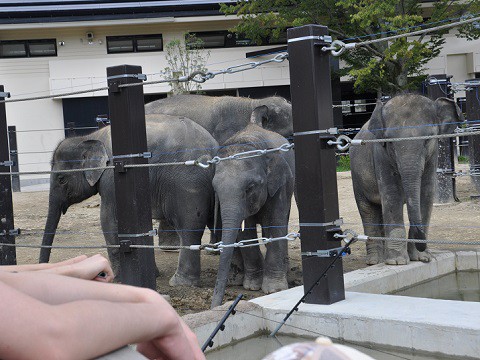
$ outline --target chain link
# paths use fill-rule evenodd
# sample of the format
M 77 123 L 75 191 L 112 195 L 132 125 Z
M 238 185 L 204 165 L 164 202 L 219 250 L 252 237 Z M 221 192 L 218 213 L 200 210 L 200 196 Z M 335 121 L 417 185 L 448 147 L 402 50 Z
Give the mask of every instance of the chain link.
M 223 244 L 223 242 L 219 242 L 205 246 L 205 250 L 213 252 L 222 252 L 223 249 L 230 248 L 243 248 L 264 245 L 274 242 L 284 240 L 289 241 L 293 241 L 300 237 L 299 233 L 292 232 L 282 237 L 268 238 L 262 237 L 254 239 L 241 240 L 241 241 L 231 244 Z

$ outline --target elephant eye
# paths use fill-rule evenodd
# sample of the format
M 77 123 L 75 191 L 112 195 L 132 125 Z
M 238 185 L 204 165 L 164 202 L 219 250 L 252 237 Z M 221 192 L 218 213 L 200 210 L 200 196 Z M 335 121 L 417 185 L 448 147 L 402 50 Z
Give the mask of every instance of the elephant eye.
M 58 178 L 58 182 L 63 185 L 67 183 L 67 180 L 65 176 L 63 175 L 59 175 Z

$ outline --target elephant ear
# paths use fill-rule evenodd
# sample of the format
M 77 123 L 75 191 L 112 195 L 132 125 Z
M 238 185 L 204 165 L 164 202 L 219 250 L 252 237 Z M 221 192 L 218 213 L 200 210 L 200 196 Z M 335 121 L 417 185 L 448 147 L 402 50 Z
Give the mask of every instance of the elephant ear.
M 97 140 L 87 140 L 80 143 L 82 158 L 82 168 L 86 168 L 103 167 L 107 165 L 108 157 L 106 149 L 104 145 L 101 141 Z M 104 170 L 100 169 L 101 170 L 93 170 L 85 171 L 84 174 L 85 177 L 90 186 L 94 186 L 99 180 L 102 175 Z
M 439 128 L 439 133 L 452 133 L 459 124 L 461 122 L 465 121 L 464 117 L 460 109 L 456 104 L 454 100 L 447 98 L 443 97 L 435 100 L 436 115 L 440 125 Z
M 374 134 L 376 138 L 383 138 L 384 135 L 385 125 L 382 114 L 383 108 L 383 104 L 379 99 L 376 104 L 376 106 L 369 120 L 368 129 L 368 130 Z
M 280 188 L 286 184 L 288 179 L 294 176 L 290 167 L 288 163 L 282 155 L 278 153 L 274 153 L 267 155 L 267 184 L 268 196 L 273 197 Z
M 252 111 L 250 119 L 250 123 L 256 124 L 257 125 L 261 127 L 265 127 L 263 126 L 268 120 L 268 113 L 269 109 L 266 105 L 262 105 L 257 107 Z

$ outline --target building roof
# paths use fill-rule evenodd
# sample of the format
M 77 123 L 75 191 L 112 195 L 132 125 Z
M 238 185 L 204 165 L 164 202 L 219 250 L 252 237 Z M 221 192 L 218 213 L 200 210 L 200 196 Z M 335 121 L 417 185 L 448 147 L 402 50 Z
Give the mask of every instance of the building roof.
M 87 0 L 65 0 L 61 1 L 41 0 L 6 1 L 1 1 L 0 12 L 0 24 L 39 23 L 108 20 L 144 18 L 179 17 L 194 16 L 219 15 L 219 3 L 235 3 L 235 1 L 180 0 L 147 0 L 143 1 L 121 0 L 107 0 L 103 1 Z

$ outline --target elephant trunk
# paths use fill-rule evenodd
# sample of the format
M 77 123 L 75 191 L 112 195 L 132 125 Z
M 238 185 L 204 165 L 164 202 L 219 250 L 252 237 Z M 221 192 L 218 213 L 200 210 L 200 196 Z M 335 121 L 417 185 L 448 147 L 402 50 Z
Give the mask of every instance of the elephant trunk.
M 413 239 L 426 240 L 426 233 L 423 225 L 421 209 L 421 180 L 423 172 L 421 164 L 411 162 L 405 170 L 401 170 L 403 186 L 406 200 L 408 217 L 410 226 L 409 227 L 408 238 Z M 414 243 L 418 251 L 426 251 L 426 243 Z
M 235 243 L 241 223 L 244 219 L 244 212 L 242 211 L 245 207 L 239 206 L 224 205 L 220 197 L 222 224 L 222 243 L 226 245 Z M 234 250 L 233 246 L 228 248 L 224 248 L 220 257 L 219 265 L 216 282 L 213 294 L 211 308 L 221 305 L 224 295 Z M 229 199 L 229 204 L 237 204 L 239 203 Z
M 42 242 L 42 246 L 50 246 L 52 245 L 55 234 L 62 212 L 62 203 L 53 196 L 51 190 L 49 200 L 49 208 Z M 51 250 L 51 248 L 42 247 L 40 251 L 40 255 L 39 260 L 40 263 L 46 263 L 49 261 Z

